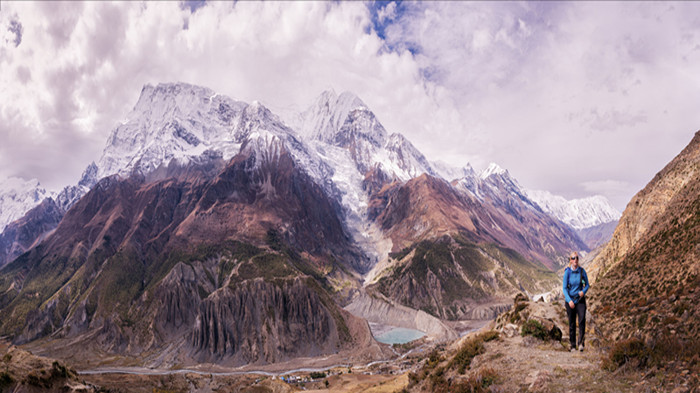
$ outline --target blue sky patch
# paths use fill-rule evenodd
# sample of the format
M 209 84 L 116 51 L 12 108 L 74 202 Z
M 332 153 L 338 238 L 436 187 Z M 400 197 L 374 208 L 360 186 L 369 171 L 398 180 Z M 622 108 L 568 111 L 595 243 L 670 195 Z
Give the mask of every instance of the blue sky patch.
M 206 0 L 187 0 L 181 2 L 181 6 L 183 9 L 188 8 L 189 8 L 191 13 L 193 13 L 198 9 L 206 5 Z
M 413 55 L 420 53 L 420 47 L 417 43 L 405 40 L 401 40 L 397 42 L 387 39 L 387 29 L 392 26 L 401 28 L 400 25 L 403 19 L 409 17 L 410 9 L 412 3 L 407 3 L 403 1 L 371 1 L 366 4 L 369 10 L 372 24 L 372 28 L 376 33 L 384 42 L 388 50 L 399 52 L 407 49 Z M 394 12 L 390 15 L 385 15 L 389 6 L 395 7 Z

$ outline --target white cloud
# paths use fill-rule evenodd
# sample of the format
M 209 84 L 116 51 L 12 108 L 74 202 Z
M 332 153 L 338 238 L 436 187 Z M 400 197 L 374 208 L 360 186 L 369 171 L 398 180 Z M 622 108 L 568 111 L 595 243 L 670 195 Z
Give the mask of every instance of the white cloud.
M 9 38 L 2 48 L 2 60 L 10 71 L 2 74 L 4 104 L 0 112 L 0 176 L 37 177 L 47 186 L 58 187 L 73 182 L 88 163 L 97 158 L 109 132 L 134 104 L 144 83 L 180 81 L 208 86 L 223 94 L 245 101 L 259 100 L 273 106 L 304 105 L 325 89 L 353 90 L 371 104 L 393 106 L 397 97 L 407 102 L 417 95 L 425 95 L 419 83 L 419 69 L 409 54 L 381 51 L 383 43 L 371 30 L 369 12 L 363 3 L 332 4 L 317 2 L 288 3 L 212 2 L 192 13 L 175 2 L 141 3 L 130 2 L 118 4 L 90 2 L 86 3 L 12 3 L 3 6 L 3 15 L 15 15 L 25 26 L 25 40 L 16 49 Z M 4 17 L 2 29 L 9 23 Z
M 36 177 L 47 187 L 58 187 L 75 181 L 84 167 L 99 155 L 109 131 L 132 108 L 144 83 L 180 81 L 203 85 L 242 101 L 259 100 L 273 107 L 303 106 L 324 89 L 353 90 L 372 108 L 389 131 L 403 133 L 425 154 L 461 166 L 468 161 L 478 168 L 494 161 L 507 168 L 528 188 L 545 189 L 573 198 L 596 192 L 590 185 L 616 178 L 623 189 L 600 188 L 619 208 L 686 145 L 700 125 L 700 113 L 695 106 L 700 100 L 700 29 L 693 19 L 700 9 L 698 3 L 541 3 L 459 2 L 391 3 L 377 10 L 376 20 L 383 24 L 386 41 L 374 34 L 371 12 L 364 3 L 286 2 L 208 2 L 194 12 L 176 2 L 81 3 L 8 2 L 0 10 L 0 80 L 3 105 L 0 109 L 0 176 Z M 9 26 L 14 19 L 23 25 L 20 45 Z
M 396 16 L 396 6 L 397 8 L 396 2 L 392 2 L 387 5 L 378 11 L 378 20 L 380 24 L 382 24 L 388 21 L 394 20 Z
M 700 29 L 694 19 L 700 9 L 699 4 L 677 3 L 671 7 L 666 3 L 571 3 L 423 3 L 425 10 L 406 13 L 389 38 L 398 47 L 403 40 L 421 48 L 419 60 L 422 67 L 433 70 L 434 82 L 444 87 L 458 112 L 462 128 L 449 131 L 433 146 L 422 147 L 433 154 L 436 147 L 449 156 L 463 155 L 476 162 L 495 161 L 509 169 L 525 186 L 550 190 L 570 198 L 584 196 L 595 190 L 582 186 L 603 179 L 623 179 L 624 191 L 600 188 L 619 208 L 690 141 L 694 132 L 700 127 L 700 113 L 695 108 L 700 99 L 700 84 L 695 70 L 700 68 L 700 51 L 696 50 Z M 472 143 L 446 143 L 447 138 L 457 140 L 467 133 Z

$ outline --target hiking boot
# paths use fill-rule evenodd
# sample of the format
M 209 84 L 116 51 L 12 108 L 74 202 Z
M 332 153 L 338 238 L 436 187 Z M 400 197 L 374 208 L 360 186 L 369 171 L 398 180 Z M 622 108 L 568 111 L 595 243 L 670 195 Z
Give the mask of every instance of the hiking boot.
M 582 352 L 584 351 L 584 345 L 580 345 L 579 347 L 579 351 Z
M 576 352 L 576 350 L 577 350 L 575 346 L 572 346 L 570 350 L 570 352 Z

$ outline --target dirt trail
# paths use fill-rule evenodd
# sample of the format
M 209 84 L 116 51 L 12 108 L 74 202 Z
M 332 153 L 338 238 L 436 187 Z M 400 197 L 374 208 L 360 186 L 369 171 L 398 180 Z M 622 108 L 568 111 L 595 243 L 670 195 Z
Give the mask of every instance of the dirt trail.
M 489 368 L 496 377 L 488 389 L 493 392 L 647 392 L 658 391 L 658 384 L 641 371 L 633 369 L 620 369 L 615 373 L 602 369 L 602 360 L 606 355 L 600 346 L 603 341 L 592 314 L 587 315 L 586 346 L 583 352 L 569 350 L 568 324 L 563 307 L 557 302 L 550 303 L 542 302 L 520 301 L 516 299 L 514 306 L 510 311 L 501 315 L 493 323 L 453 344 L 447 349 L 446 354 L 455 354 L 468 339 L 489 330 L 497 330 L 500 334 L 498 339 L 483 343 L 485 350 L 473 358 L 468 371 L 464 376 L 455 373 L 449 376 L 456 381 L 478 375 L 489 375 Z M 561 333 L 561 339 L 542 340 L 529 335 L 521 337 L 521 327 L 529 318 L 539 321 L 547 332 L 555 333 L 558 329 Z M 427 384 L 423 383 L 419 388 L 425 388 Z
M 570 352 L 559 342 L 545 342 L 530 336 L 522 337 L 517 335 L 512 337 L 505 337 L 500 340 L 485 343 L 486 352 L 474 359 L 471 366 L 472 370 L 491 367 L 498 375 L 497 383 L 492 391 L 585 392 L 641 392 L 636 375 L 617 376 L 600 368 L 602 354 L 598 349 L 588 348 L 583 352 Z

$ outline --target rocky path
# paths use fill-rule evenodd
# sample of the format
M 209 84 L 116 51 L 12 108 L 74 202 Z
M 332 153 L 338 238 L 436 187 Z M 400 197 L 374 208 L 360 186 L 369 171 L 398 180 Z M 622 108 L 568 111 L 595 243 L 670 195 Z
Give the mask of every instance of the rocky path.
M 639 378 L 635 375 L 615 375 L 601 368 L 602 353 L 596 349 L 588 349 L 583 352 L 569 352 L 560 342 L 545 342 L 530 336 L 524 337 L 518 335 L 511 337 L 505 337 L 498 341 L 485 343 L 486 352 L 474 359 L 471 369 L 492 368 L 499 377 L 493 391 L 513 392 L 518 391 L 550 392 L 640 392 Z
M 501 333 L 498 339 L 484 343 L 485 352 L 473 358 L 469 373 L 475 375 L 489 368 L 497 376 L 495 383 L 489 387 L 492 392 L 653 392 L 659 391 L 681 393 L 698 391 L 685 384 L 676 386 L 663 381 L 651 373 L 631 367 L 623 367 L 612 373 L 602 368 L 603 360 L 607 355 L 600 346 L 603 340 L 598 329 L 593 315 L 588 315 L 585 352 L 569 352 L 568 339 L 568 326 L 563 308 L 557 303 L 523 301 L 519 303 L 517 297 L 514 307 L 481 331 L 496 330 Z M 546 329 L 552 331 L 559 329 L 563 334 L 560 340 L 543 340 L 530 336 L 521 336 L 521 326 L 527 319 L 534 319 L 541 322 Z M 460 342 L 452 345 L 452 351 L 460 347 Z

